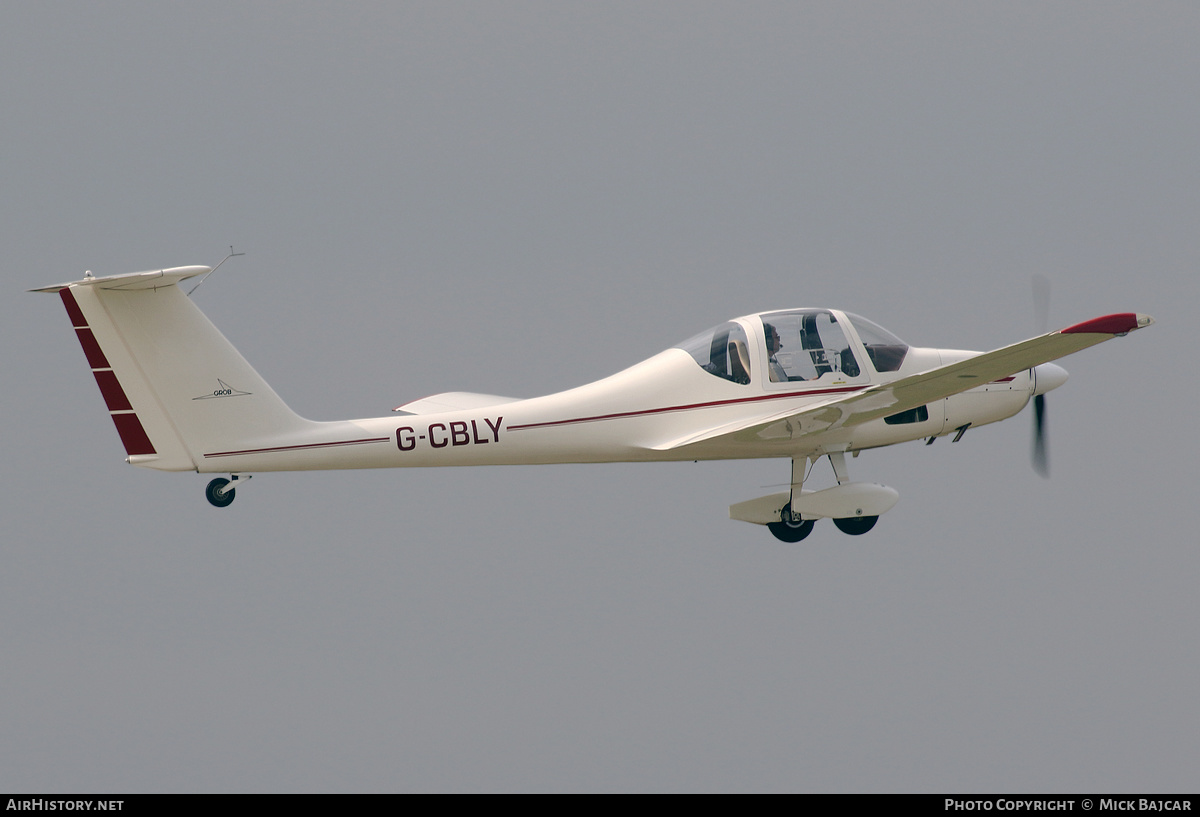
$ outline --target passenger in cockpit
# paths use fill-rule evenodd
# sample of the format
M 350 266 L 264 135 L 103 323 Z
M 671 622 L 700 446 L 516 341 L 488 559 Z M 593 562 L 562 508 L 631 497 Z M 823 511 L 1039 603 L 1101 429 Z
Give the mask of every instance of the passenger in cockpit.
M 770 382 L 789 382 L 789 377 L 784 368 L 777 360 L 775 356 L 782 346 L 778 330 L 771 323 L 763 323 L 768 354 L 768 365 Z

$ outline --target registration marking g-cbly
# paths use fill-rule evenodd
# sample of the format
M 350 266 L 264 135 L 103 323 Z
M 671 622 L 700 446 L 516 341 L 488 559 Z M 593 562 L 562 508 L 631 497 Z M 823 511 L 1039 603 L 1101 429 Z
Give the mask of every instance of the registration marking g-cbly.
M 499 441 L 503 417 L 467 421 L 437 422 L 431 423 L 423 428 L 408 426 L 398 427 L 396 431 L 397 447 L 402 451 L 413 451 L 420 442 L 428 442 L 429 446 L 436 449 L 454 446 L 485 444 Z

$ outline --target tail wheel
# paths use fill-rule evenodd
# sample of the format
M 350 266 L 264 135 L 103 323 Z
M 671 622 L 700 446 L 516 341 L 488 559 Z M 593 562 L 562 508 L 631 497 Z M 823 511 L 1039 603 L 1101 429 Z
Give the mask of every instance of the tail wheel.
M 236 490 L 231 488 L 225 489 L 230 484 L 230 480 L 222 478 L 215 478 L 208 483 L 205 493 L 207 499 L 213 506 L 220 507 L 226 507 L 234 501 Z
M 796 543 L 806 538 L 812 531 L 816 520 L 793 521 L 789 502 L 781 511 L 781 521 L 767 524 L 768 529 L 779 540 L 790 543 Z
M 861 535 L 866 533 L 872 529 L 878 520 L 878 516 L 864 516 L 862 517 L 838 518 L 833 519 L 835 525 L 844 533 L 851 535 Z

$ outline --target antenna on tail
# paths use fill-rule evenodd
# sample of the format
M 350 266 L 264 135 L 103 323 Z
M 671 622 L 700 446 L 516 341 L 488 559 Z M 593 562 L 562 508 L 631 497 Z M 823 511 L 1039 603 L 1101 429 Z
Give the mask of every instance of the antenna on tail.
M 194 293 L 207 277 L 217 270 L 223 263 L 233 257 L 243 256 L 247 253 L 234 253 L 232 244 L 230 246 L 230 253 L 219 263 L 203 276 L 200 279 L 187 293 L 189 297 Z

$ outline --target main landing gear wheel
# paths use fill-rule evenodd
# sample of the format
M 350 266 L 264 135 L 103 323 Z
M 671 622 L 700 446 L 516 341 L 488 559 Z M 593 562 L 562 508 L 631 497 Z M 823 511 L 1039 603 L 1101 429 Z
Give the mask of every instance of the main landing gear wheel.
M 813 529 L 816 520 L 792 521 L 790 502 L 781 510 L 781 521 L 767 524 L 768 529 L 779 540 L 790 543 L 796 543 L 807 537 Z
M 833 519 L 834 524 L 844 533 L 851 535 L 861 535 L 866 533 L 872 529 L 878 520 L 878 516 L 864 516 L 862 517 L 838 518 Z
M 213 505 L 217 507 L 225 507 L 231 504 L 234 500 L 236 491 L 232 488 L 225 488 L 230 484 L 230 480 L 222 478 L 215 478 L 208 483 L 205 493 L 208 501 Z

